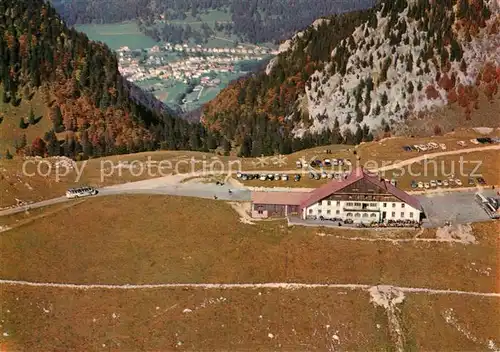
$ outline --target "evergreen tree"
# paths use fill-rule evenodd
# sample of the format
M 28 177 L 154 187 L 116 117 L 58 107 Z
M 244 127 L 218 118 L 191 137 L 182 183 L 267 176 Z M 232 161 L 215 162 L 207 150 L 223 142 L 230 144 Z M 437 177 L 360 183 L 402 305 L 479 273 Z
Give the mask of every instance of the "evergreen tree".
M 13 157 L 9 150 L 10 149 L 7 149 L 5 154 L 5 158 L 8 160 L 14 159 L 13 158 Z
M 25 129 L 30 125 L 26 123 L 23 117 L 20 118 L 19 128 L 24 129 Z

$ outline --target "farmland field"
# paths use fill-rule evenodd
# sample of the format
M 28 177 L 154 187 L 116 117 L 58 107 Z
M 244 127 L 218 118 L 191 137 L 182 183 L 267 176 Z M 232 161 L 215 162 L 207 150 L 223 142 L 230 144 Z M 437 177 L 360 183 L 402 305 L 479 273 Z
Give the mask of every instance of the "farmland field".
M 71 206 L 6 217 L 5 222 L 20 223 L 35 215 L 35 220 L 3 233 L 0 243 L 0 277 L 4 280 L 24 280 L 41 283 L 102 284 L 152 284 L 185 283 L 185 287 L 128 287 L 90 288 L 11 285 L 0 282 L 2 292 L 0 345 L 7 350 L 210 350 L 267 351 L 279 349 L 292 350 L 394 350 L 393 318 L 400 324 L 404 350 L 485 350 L 489 344 L 499 344 L 499 297 L 481 296 L 483 292 L 496 292 L 498 239 L 493 224 L 476 224 L 471 228 L 477 244 L 409 242 L 400 244 L 363 240 L 373 238 L 370 231 L 357 231 L 357 240 L 349 239 L 349 234 L 337 229 L 317 229 L 288 227 L 282 222 L 242 223 L 228 204 L 217 201 L 157 196 L 122 196 L 87 200 Z M 407 291 L 395 314 L 371 302 L 374 296 L 369 289 L 343 287 L 293 288 L 285 283 L 364 284 L 368 286 L 386 284 L 408 287 L 478 291 L 478 296 L 448 294 L 446 290 L 436 294 Z M 270 283 L 263 287 L 189 287 L 193 283 Z M 394 238 L 413 238 L 413 230 L 395 230 L 385 235 Z M 425 238 L 433 238 L 436 230 L 425 230 L 421 235 Z
M 107 24 L 99 24 L 77 25 L 74 27 L 79 31 L 84 32 L 91 40 L 105 42 L 111 49 L 116 50 L 123 46 L 127 46 L 132 49 L 150 48 L 157 44 L 154 40 L 140 32 L 135 22 L 123 22 L 125 23 Z

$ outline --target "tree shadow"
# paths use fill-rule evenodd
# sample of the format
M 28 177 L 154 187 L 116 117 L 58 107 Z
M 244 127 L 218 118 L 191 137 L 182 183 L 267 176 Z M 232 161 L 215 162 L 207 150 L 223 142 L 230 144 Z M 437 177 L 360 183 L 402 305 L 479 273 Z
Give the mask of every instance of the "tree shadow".
M 39 116 L 34 119 L 32 124 L 30 125 L 35 125 L 43 118 L 42 114 L 41 116 Z

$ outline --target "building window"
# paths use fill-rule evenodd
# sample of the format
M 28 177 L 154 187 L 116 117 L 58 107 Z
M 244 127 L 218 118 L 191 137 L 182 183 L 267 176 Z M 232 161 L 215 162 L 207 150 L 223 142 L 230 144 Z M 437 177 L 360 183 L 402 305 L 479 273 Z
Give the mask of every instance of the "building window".
M 377 205 L 377 203 L 370 203 L 370 207 L 376 207 Z
M 413 212 L 410 212 L 409 215 L 410 218 L 413 218 Z
M 349 202 L 345 204 L 347 205 L 345 206 L 349 207 L 353 206 L 353 203 L 351 202 Z
M 378 216 L 374 213 L 373 213 L 369 216 L 374 217 Z
M 258 214 L 263 214 L 263 210 L 259 209 L 258 212 Z
M 392 207 L 395 208 L 396 207 L 396 203 L 392 203 Z
M 392 212 L 392 217 L 396 217 L 396 213 L 394 212 Z
M 383 203 L 383 206 L 384 208 L 387 207 L 387 203 Z
M 336 214 L 340 214 L 340 210 L 336 210 Z
M 313 209 L 309 209 L 309 214 L 313 214 Z
M 329 206 L 331 205 L 331 201 L 329 199 L 327 202 L 328 207 Z
M 361 206 L 361 203 L 354 203 L 354 206 L 358 207 Z
M 331 214 L 331 210 L 327 210 L 327 214 Z
M 337 201 L 337 206 L 340 206 L 341 204 L 341 202 L 339 201 Z
M 359 213 L 355 213 L 355 217 L 359 217 L 362 215 Z
M 354 215 L 351 213 L 347 213 L 346 215 L 347 217 L 351 217 Z
M 318 215 L 322 213 L 322 210 L 320 209 L 318 209 L 317 212 Z
M 367 217 L 370 215 L 368 213 L 364 213 L 363 216 L 363 217 Z
M 402 212 L 401 213 L 401 218 L 404 218 L 404 214 L 406 213 Z
M 401 206 L 401 208 L 405 208 L 405 203 L 402 203 Z
M 318 204 L 320 207 L 322 205 L 322 201 L 319 201 Z

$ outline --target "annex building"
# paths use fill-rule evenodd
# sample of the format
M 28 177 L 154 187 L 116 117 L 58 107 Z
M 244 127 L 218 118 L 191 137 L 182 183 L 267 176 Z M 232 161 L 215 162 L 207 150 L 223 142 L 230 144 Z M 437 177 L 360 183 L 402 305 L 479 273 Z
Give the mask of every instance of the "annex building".
M 304 219 L 316 219 L 322 217 L 326 219 L 340 219 L 345 220 L 350 219 L 357 223 L 384 222 L 390 220 L 401 220 L 420 221 L 424 215 L 422 207 L 417 199 L 376 175 L 359 168 L 355 170 L 340 180 L 333 180 L 312 192 L 252 192 L 252 217 L 259 218 L 298 216 Z

